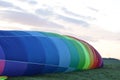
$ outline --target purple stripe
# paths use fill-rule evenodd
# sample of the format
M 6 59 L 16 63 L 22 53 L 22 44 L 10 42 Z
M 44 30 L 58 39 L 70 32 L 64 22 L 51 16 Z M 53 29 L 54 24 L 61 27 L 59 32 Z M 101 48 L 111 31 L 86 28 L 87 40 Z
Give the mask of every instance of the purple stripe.
M 5 59 L 5 55 L 3 50 L 1 46 L 0 47 L 0 60 L 3 59 Z
M 6 63 L 3 74 L 1 75 L 14 76 L 19 76 L 23 75 L 27 67 L 27 63 L 20 62 L 16 61 L 6 61 Z

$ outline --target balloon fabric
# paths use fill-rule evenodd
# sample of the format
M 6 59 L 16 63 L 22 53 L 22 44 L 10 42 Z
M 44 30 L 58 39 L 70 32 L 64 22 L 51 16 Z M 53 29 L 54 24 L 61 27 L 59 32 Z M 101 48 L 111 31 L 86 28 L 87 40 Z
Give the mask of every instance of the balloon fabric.
M 96 49 L 91 46 L 91 45 L 84 41 L 76 38 L 72 36 L 56 34 L 56 33 L 45 32 L 35 31 L 0 31 L 0 75 L 3 76 L 21 76 L 32 75 L 49 73 L 62 72 L 67 72 L 81 70 L 86 70 L 90 69 L 99 68 L 103 66 L 103 61 L 100 55 L 96 50 Z

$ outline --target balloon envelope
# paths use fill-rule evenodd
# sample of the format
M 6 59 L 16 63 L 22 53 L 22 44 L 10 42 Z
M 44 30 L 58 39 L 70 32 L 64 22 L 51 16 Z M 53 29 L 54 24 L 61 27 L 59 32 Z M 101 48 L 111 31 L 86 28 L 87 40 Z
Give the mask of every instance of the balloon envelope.
M 101 57 L 99 53 L 90 45 L 84 41 L 71 36 L 67 36 L 58 34 L 45 32 L 31 31 L 0 31 L 0 75 L 11 76 L 18 76 L 29 75 L 42 74 L 49 73 L 62 72 L 66 72 L 78 70 L 85 70 L 90 69 L 99 68 L 103 66 L 103 62 Z

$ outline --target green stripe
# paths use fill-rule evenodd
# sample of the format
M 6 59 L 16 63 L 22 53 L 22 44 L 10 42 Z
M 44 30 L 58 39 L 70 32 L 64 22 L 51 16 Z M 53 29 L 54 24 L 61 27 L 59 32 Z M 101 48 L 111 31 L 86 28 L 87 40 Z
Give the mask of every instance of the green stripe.
M 81 44 L 80 43 L 80 42 L 73 38 L 69 37 L 73 42 L 73 43 L 75 46 L 77 50 L 79 57 L 79 63 L 77 67 L 78 70 L 82 70 L 85 63 L 85 57 L 83 49 Z
M 85 44 L 88 50 L 90 57 L 90 64 L 88 68 L 89 69 L 91 69 L 92 64 L 93 66 L 94 60 L 93 62 L 94 58 L 93 56 L 94 56 L 92 51 L 88 43 L 87 45 L 85 42 Z
M 66 39 L 66 41 L 65 41 L 68 46 L 70 51 L 71 59 L 70 67 L 77 68 L 77 67 L 79 63 L 79 54 L 76 48 L 77 47 L 73 47 L 75 46 L 73 40 L 71 40 L 71 38 L 64 36 Z
M 84 42 L 81 41 L 81 43 L 83 46 L 85 57 L 85 64 L 83 68 L 84 69 L 89 69 L 90 61 L 91 61 L 89 51 Z

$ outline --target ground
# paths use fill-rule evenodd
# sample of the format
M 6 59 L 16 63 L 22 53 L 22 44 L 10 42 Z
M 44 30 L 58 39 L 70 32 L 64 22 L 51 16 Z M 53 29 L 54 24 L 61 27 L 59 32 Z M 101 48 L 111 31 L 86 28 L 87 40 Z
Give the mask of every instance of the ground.
M 104 67 L 99 69 L 88 70 L 84 71 L 79 71 L 67 73 L 60 73 L 50 74 L 40 75 L 32 76 L 16 77 L 8 77 L 8 80 L 120 80 L 120 60 L 115 59 L 111 58 L 107 59 L 106 58 L 102 59 L 104 60 Z

